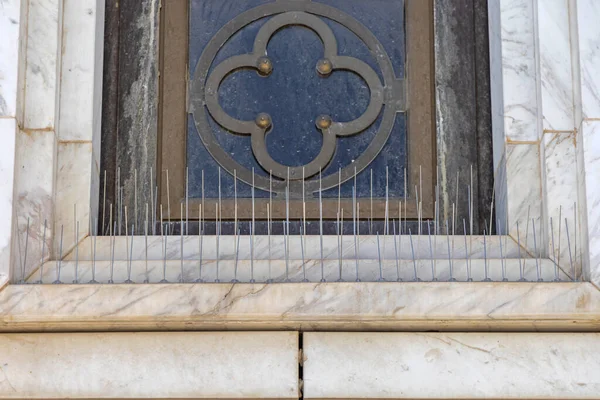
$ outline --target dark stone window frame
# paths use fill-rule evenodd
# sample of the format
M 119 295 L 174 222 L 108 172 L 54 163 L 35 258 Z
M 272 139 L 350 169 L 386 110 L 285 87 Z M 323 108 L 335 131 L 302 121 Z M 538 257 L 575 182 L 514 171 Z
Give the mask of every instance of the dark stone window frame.
M 160 48 L 169 48 L 160 42 L 168 36 L 163 33 L 168 26 L 169 11 L 181 12 L 188 4 L 187 0 L 166 0 L 161 6 L 159 0 L 128 1 L 106 0 L 104 75 L 101 158 L 101 186 L 100 211 L 99 220 L 106 226 L 109 204 L 117 204 L 119 199 L 131 210 L 137 210 L 137 224 L 143 225 L 145 219 L 143 208 L 154 201 L 150 188 L 161 187 L 161 192 L 165 192 L 164 173 L 155 173 L 164 169 L 160 154 L 168 145 L 160 133 L 164 124 L 161 114 L 161 105 L 168 103 L 170 94 L 187 88 L 187 82 L 175 82 L 171 88 L 163 82 Z M 433 218 L 434 185 L 439 184 L 440 220 L 452 217 L 451 205 L 456 199 L 457 221 L 468 217 L 469 206 L 465 183 L 473 169 L 473 185 L 471 189 L 473 200 L 474 233 L 481 232 L 490 216 L 493 182 L 487 6 L 487 0 L 462 0 L 454 2 L 431 0 L 433 23 L 431 34 L 433 38 L 432 53 L 435 107 L 435 121 L 443 120 L 444 124 L 435 124 L 435 142 L 437 158 L 432 160 L 435 165 L 430 195 L 423 198 L 431 202 L 423 218 Z M 171 218 L 179 218 L 179 201 L 183 194 L 171 192 Z M 181 156 L 171 153 L 169 171 L 175 162 L 183 164 L 174 168 L 185 172 L 185 153 Z M 170 188 L 177 186 L 183 191 L 184 174 L 170 174 Z M 457 172 L 461 178 L 461 184 L 457 189 L 456 180 Z M 439 149 L 445 149 L 445 157 L 440 157 Z M 122 187 L 121 193 L 117 189 L 117 179 Z M 184 122 L 186 111 L 184 107 L 181 111 Z M 407 46 L 407 58 L 412 49 Z M 160 192 L 157 201 L 162 202 Z M 168 32 L 176 35 L 182 32 Z

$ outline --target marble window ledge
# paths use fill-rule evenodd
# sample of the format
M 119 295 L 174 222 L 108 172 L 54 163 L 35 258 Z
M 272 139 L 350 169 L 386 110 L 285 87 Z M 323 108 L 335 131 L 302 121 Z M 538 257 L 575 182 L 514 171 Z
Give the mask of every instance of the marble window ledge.
M 169 236 L 165 239 L 159 236 L 109 237 L 86 237 L 75 247 L 64 254 L 61 261 L 55 260 L 45 261 L 43 268 L 37 267 L 26 276 L 16 268 L 14 281 L 33 283 L 86 283 L 93 280 L 102 283 L 120 283 L 130 280 L 135 283 L 182 282 L 255 282 L 350 281 L 428 281 L 482 281 L 488 279 L 495 281 L 539 281 L 570 281 L 581 276 L 579 267 L 563 257 L 560 269 L 553 260 L 533 256 L 509 236 L 405 236 L 380 236 L 379 240 L 373 236 L 363 235 L 355 244 L 354 236 L 343 236 L 341 247 L 338 236 L 324 236 L 321 262 L 321 237 L 307 235 L 303 245 L 300 236 L 290 236 L 287 246 L 283 236 L 264 236 L 255 236 L 253 250 L 249 249 L 252 236 L 241 236 L 238 242 L 234 236 L 196 236 Z
M 597 331 L 600 327 L 600 291 L 589 282 L 541 283 L 478 282 L 472 283 L 437 282 L 430 283 L 353 283 L 232 284 L 228 283 L 215 284 L 95 285 L 7 285 L 0 293 L 0 332 L 53 331 L 204 330 L 307 330 L 380 331 Z

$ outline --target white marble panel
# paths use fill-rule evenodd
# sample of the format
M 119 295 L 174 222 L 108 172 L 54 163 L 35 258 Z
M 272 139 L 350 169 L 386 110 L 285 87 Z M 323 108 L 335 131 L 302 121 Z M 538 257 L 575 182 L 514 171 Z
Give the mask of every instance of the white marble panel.
M 575 270 L 578 277 L 581 273 L 581 261 L 579 256 L 581 248 L 581 229 L 577 206 L 578 198 L 577 163 L 575 131 L 570 133 L 548 133 L 544 134 L 545 177 L 545 203 L 548 220 L 546 225 L 548 229 L 552 228 L 548 237 L 548 247 L 550 256 L 567 271 Z M 550 226 L 550 218 L 552 222 Z
M 577 0 L 577 17 L 580 58 L 580 71 L 583 118 L 600 118 L 600 36 L 598 26 L 598 22 L 600 19 L 600 3 L 596 0 Z
M 96 69 L 102 66 L 96 66 L 96 33 L 97 23 L 96 6 L 97 0 L 65 0 L 63 6 L 62 57 L 60 99 L 60 124 L 58 134 L 59 140 L 63 141 L 80 140 L 91 141 L 93 130 L 94 99 L 97 94 L 95 90 L 95 79 Z
M 535 250 L 532 219 L 535 219 L 538 251 L 541 244 L 539 232 L 540 228 L 539 224 L 542 211 L 541 207 L 542 201 L 541 173 L 539 144 L 507 144 L 507 186 L 508 218 L 509 231 L 515 240 L 520 239 L 520 244 L 531 251 Z M 520 226 L 517 234 L 517 222 Z
M 547 130 L 570 131 L 575 130 L 573 87 L 569 14 L 569 0 L 543 0 L 537 2 L 540 70 L 541 84 L 541 94 L 543 121 L 543 128 Z
M 534 9 L 532 0 L 500 0 L 501 23 L 503 92 L 504 112 L 504 126 L 506 138 L 517 141 L 527 141 L 538 140 L 541 133 L 538 128 L 539 112 L 538 108 L 535 35 L 534 22 Z
M 56 182 L 54 231 L 55 231 L 54 249 L 56 257 L 66 254 L 75 246 L 76 222 L 79 221 L 79 230 L 78 241 L 89 234 L 89 227 L 95 225 L 95 221 L 90 222 L 90 194 L 92 159 L 92 142 L 58 142 Z M 62 250 L 60 244 L 62 230 Z
M 16 239 L 20 241 L 13 246 L 14 257 L 13 262 L 17 267 L 14 280 L 24 280 L 31 271 L 40 265 L 43 250 L 45 259 L 49 258 L 51 251 L 54 204 L 53 198 L 56 138 L 53 131 L 21 131 L 18 136 L 16 155 L 15 184 L 15 202 L 14 212 L 17 218 L 17 226 L 14 231 L 19 233 Z
M 436 398 L 485 399 L 533 398 L 546 399 L 595 398 L 600 392 L 600 334 L 480 333 L 358 333 L 308 332 L 303 335 L 304 379 L 304 398 Z
M 321 259 L 321 237 L 307 234 L 304 243 L 299 235 L 289 236 L 287 245 L 283 236 L 261 236 L 255 236 L 252 244 L 252 237 L 247 235 L 239 237 L 239 243 L 233 235 L 178 236 L 163 237 L 157 236 L 112 237 L 106 236 L 90 237 L 79 243 L 80 260 L 92 260 L 92 252 L 97 260 L 127 260 L 131 257 L 135 260 L 163 260 L 165 256 L 169 260 L 177 259 L 198 260 L 201 254 L 205 260 L 234 260 L 237 254 L 239 259 L 271 260 L 288 258 L 293 260 L 312 259 Z M 502 248 L 499 242 L 500 236 L 486 236 L 441 235 L 423 236 L 415 235 L 379 236 L 379 243 L 376 237 L 365 235 L 355 239 L 359 251 L 355 251 L 354 237 L 347 235 L 340 240 L 338 236 L 323 236 L 323 247 L 322 258 L 333 260 L 341 258 L 351 260 L 356 258 L 373 260 L 380 259 L 426 259 L 435 258 L 444 260 L 466 258 L 473 259 L 494 258 L 518 258 L 529 257 L 522 251 L 520 252 L 516 242 L 507 236 L 502 236 Z M 63 259 L 74 260 L 74 253 L 69 253 Z
M 34 129 L 54 129 L 56 113 L 57 59 L 59 55 L 59 0 L 29 0 L 27 49 L 26 53 L 27 61 L 26 67 L 23 128 L 27 130 Z
M 354 282 L 358 280 L 362 282 L 411 282 L 415 281 L 430 282 L 440 281 L 477 282 L 513 282 L 522 281 L 533 282 L 572 281 L 567 275 L 548 259 L 535 260 L 531 259 L 502 259 L 474 260 L 456 259 L 451 261 L 422 259 L 416 260 L 385 260 L 380 263 L 376 260 L 323 260 L 306 259 L 304 263 L 300 260 L 237 260 L 223 260 L 217 261 L 204 259 L 201 265 L 199 260 L 173 260 L 95 261 L 48 261 L 28 279 L 28 283 L 80 283 L 85 284 L 91 282 L 104 283 L 160 283 L 165 281 L 170 283 L 217 282 L 273 282 L 277 283 L 290 282 Z
M 160 399 L 171 398 L 298 398 L 298 332 L 181 332 L 143 333 L 132 333 L 9 334 L 0 335 L 0 363 L 3 372 L 0 376 L 0 397 L 37 399 L 64 398 L 156 398 Z
M 21 0 L 8 0 L 0 3 L 0 117 L 16 117 L 17 104 L 18 70 L 19 56 L 19 41 L 21 18 L 20 19 Z
M 586 203 L 585 226 L 587 226 L 587 245 L 589 257 L 586 261 L 592 281 L 596 283 L 600 283 L 600 178 L 600 121 L 584 121 L 582 125 L 582 135 L 583 157 L 584 169 L 582 179 L 585 185 Z
M 533 331 L 598 330 L 600 326 L 600 293 L 591 283 L 453 282 L 374 282 L 255 284 L 228 283 L 188 284 L 40 285 L 10 285 L 0 292 L 0 330 L 13 332 L 61 330 L 78 331 L 101 330 L 186 329 L 220 330 L 232 328 L 237 330 L 260 329 L 373 331 L 402 330 L 470 330 Z
M 13 235 L 12 224 L 14 214 L 13 209 L 14 174 L 16 135 L 17 131 L 16 120 L 13 118 L 0 118 L 0 220 L 0 281 L 4 280 L 10 277 L 11 271 L 11 243 Z

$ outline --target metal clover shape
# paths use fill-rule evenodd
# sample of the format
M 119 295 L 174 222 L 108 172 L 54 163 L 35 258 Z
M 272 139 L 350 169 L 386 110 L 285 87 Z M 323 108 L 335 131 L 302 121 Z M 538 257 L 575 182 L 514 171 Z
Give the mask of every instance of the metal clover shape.
M 265 170 L 282 179 L 298 180 L 306 179 L 319 173 L 329 164 L 334 155 L 338 136 L 348 136 L 359 133 L 373 124 L 379 115 L 384 103 L 384 88 L 375 71 L 364 62 L 356 58 L 338 55 L 336 39 L 331 29 L 320 18 L 302 11 L 290 11 L 275 16 L 263 25 L 256 36 L 252 53 L 230 57 L 217 65 L 207 79 L 204 93 L 206 107 L 216 122 L 223 127 L 233 132 L 251 136 L 252 150 L 257 161 Z M 300 25 L 310 28 L 319 36 L 324 46 L 324 56 L 316 65 L 317 73 L 324 77 L 336 70 L 345 70 L 354 72 L 363 78 L 370 90 L 370 102 L 364 113 L 358 118 L 348 122 L 336 122 L 326 115 L 317 116 L 315 120 L 317 128 L 322 131 L 323 141 L 319 154 L 308 164 L 301 166 L 289 167 L 276 161 L 269 155 L 265 139 L 267 132 L 271 125 L 271 117 L 265 113 L 259 113 L 254 120 L 244 121 L 233 118 L 224 111 L 219 102 L 218 93 L 220 84 L 229 73 L 240 68 L 253 68 L 266 77 L 271 73 L 273 65 L 267 54 L 267 45 L 272 35 L 280 29 L 290 25 Z

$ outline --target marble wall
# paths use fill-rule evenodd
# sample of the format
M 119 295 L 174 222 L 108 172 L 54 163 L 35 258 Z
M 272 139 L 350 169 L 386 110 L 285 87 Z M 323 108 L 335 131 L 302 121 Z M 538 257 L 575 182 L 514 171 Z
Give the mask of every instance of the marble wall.
M 499 46 L 502 60 L 501 75 L 492 71 L 492 80 L 496 91 L 502 90 L 502 108 L 507 190 L 507 218 L 511 236 L 517 237 L 517 221 L 526 247 L 532 250 L 533 223 L 536 222 L 536 236 L 542 239 L 541 253 L 564 266 L 572 263 L 576 266 L 577 274 L 581 274 L 585 239 L 585 190 L 580 191 L 581 173 L 582 142 L 577 140 L 579 121 L 577 117 L 580 105 L 578 28 L 581 31 L 581 22 L 577 15 L 577 6 L 587 3 L 575 0 L 490 0 L 490 19 L 493 10 L 500 10 L 500 26 L 490 23 L 492 49 Z M 499 129 L 500 124 L 498 116 L 495 121 L 495 132 Z M 503 152 L 499 148 L 495 153 L 496 160 Z M 496 146 L 501 136 L 496 133 Z
M 533 251 L 533 220 L 536 226 L 540 254 L 568 264 L 573 260 L 578 270 L 584 261 L 586 274 L 596 277 L 600 256 L 593 241 L 600 241 L 594 207 L 597 202 L 594 167 L 599 145 L 595 139 L 600 121 L 600 78 L 596 71 L 600 65 L 596 19 L 600 6 L 591 0 L 489 0 L 492 101 L 494 120 L 494 165 L 498 182 L 496 186 L 499 215 L 506 218 L 511 236 Z M 104 7 L 103 0 L 7 0 L 0 9 L 2 36 L 0 51 L 10 56 L 0 60 L 0 125 L 6 141 L 0 166 L 3 197 L 0 206 L 4 218 L 0 229 L 1 273 L 7 277 L 9 265 L 16 266 L 15 280 L 24 279 L 39 263 L 43 247 L 47 256 L 58 257 L 61 230 L 63 241 L 62 252 L 66 253 L 90 232 L 90 215 L 96 215 L 99 184 L 99 134 Z M 29 248 L 27 260 L 22 259 L 22 248 L 30 241 L 35 244 Z M 46 242 L 41 245 L 46 230 Z M 16 224 L 11 221 L 17 215 Z

